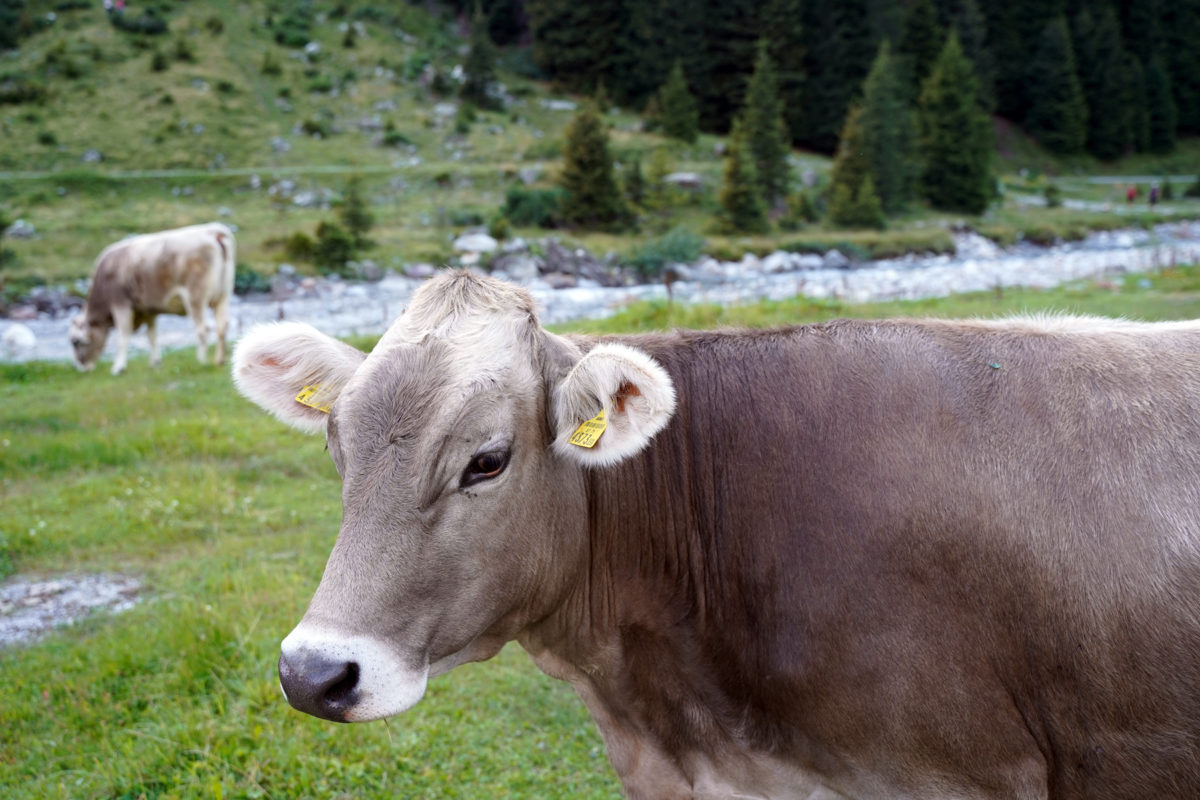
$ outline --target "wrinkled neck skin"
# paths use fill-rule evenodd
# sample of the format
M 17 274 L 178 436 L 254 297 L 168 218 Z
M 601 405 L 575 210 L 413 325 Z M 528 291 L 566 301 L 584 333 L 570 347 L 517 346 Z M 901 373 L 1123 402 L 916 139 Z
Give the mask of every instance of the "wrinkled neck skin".
M 614 467 L 580 470 L 589 537 L 587 554 L 573 573 L 560 575 L 567 595 L 552 614 L 525 629 L 517 638 L 543 672 L 572 684 L 595 720 L 627 796 L 636 800 L 748 797 L 833 799 L 841 797 L 804 771 L 766 752 L 783 744 L 784 733 L 772 742 L 742 730 L 738 715 L 749 714 L 744 698 L 730 695 L 713 661 L 729 654 L 713 653 L 701 629 L 715 602 L 704 595 L 726 581 L 713 554 L 708 553 L 694 526 L 706 524 L 686 509 L 700 508 L 712 499 L 692 496 L 691 481 L 660 480 L 656 476 L 690 459 L 690 436 L 682 435 L 676 419 L 642 453 Z M 573 338 L 574 344 L 585 352 L 593 340 Z M 644 513 L 644 509 L 675 509 L 665 514 Z M 747 727 L 764 728 L 762 719 Z M 722 615 L 731 621 L 737 612 Z

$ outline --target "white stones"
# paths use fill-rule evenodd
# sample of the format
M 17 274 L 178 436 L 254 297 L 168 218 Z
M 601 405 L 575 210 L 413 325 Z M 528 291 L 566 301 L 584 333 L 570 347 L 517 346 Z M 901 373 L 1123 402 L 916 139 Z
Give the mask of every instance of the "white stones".
M 487 253 L 494 252 L 499 246 L 499 242 L 493 237 L 483 232 L 474 232 L 465 234 L 456 238 L 452 246 L 456 251 L 470 253 Z
M 13 322 L 5 326 L 0 334 L 0 356 L 7 361 L 24 361 L 32 355 L 37 345 L 37 337 L 28 326 L 18 322 Z

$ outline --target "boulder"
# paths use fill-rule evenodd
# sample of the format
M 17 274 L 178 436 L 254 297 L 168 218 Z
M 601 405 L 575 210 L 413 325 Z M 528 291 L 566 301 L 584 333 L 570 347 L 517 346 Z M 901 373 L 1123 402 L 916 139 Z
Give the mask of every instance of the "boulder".
M 4 231 L 4 235 L 10 238 L 17 239 L 32 239 L 36 234 L 36 229 L 32 224 L 23 219 L 18 219 L 10 225 Z
M 488 253 L 493 252 L 498 249 L 500 243 L 493 237 L 483 232 L 475 232 L 462 235 L 455 239 L 453 243 L 454 250 L 461 252 Z

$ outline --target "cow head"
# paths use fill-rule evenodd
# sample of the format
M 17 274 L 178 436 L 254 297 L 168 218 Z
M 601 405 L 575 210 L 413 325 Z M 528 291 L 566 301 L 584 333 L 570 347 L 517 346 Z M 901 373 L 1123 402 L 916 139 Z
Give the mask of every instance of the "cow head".
M 105 346 L 110 326 L 93 320 L 85 311 L 73 317 L 70 323 L 68 336 L 72 347 L 72 356 L 76 368 L 81 371 L 89 371 L 93 369 Z
M 426 284 L 369 355 L 298 323 L 258 327 L 237 344 L 233 372 L 239 391 L 286 422 L 309 432 L 326 432 L 328 451 L 343 481 L 341 528 L 321 581 L 302 621 L 283 641 L 278 673 L 288 701 L 296 708 L 333 721 L 366 721 L 401 712 L 422 698 L 428 678 L 463 662 L 487 659 L 522 630 L 550 613 L 570 591 L 588 550 L 583 470 L 610 465 L 635 454 L 666 424 L 674 409 L 674 392 L 668 374 L 646 354 L 622 345 L 602 344 L 588 351 L 540 329 L 529 294 L 495 280 L 453 272 Z M 590 449 L 569 443 L 572 435 L 603 408 L 608 426 Z

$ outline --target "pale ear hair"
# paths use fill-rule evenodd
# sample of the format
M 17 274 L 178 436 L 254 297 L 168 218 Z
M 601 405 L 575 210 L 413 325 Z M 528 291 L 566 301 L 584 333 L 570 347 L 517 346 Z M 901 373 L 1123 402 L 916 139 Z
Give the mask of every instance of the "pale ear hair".
M 557 453 L 587 466 L 609 466 L 641 451 L 668 422 L 675 408 L 675 395 L 672 382 L 665 369 L 646 353 L 631 347 L 614 343 L 604 343 L 593 348 L 572 368 L 557 389 L 554 405 L 556 436 L 553 447 Z M 607 426 L 592 448 L 571 444 L 570 439 L 582 423 L 593 418 L 603 407 Z
M 238 341 L 233 354 L 233 380 L 239 392 L 286 423 L 306 432 L 317 433 L 325 429 L 330 414 L 297 402 L 296 397 L 304 387 L 320 386 L 318 399 L 331 404 L 365 359 L 366 354 L 305 324 L 290 322 L 260 324 Z

